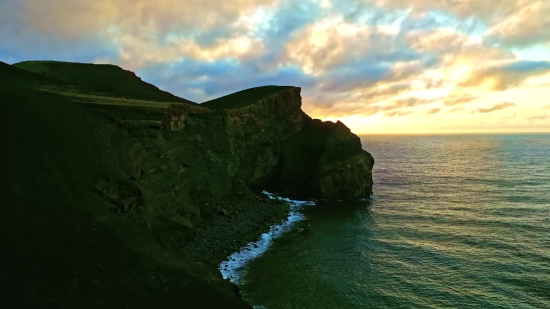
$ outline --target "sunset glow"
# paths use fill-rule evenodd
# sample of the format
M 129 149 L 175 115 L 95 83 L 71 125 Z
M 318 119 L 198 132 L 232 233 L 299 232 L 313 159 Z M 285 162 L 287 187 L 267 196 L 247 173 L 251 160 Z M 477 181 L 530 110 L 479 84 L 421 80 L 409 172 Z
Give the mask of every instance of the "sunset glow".
M 11 63 L 27 60 L 53 60 L 115 64 L 135 72 L 144 80 L 174 94 L 193 101 L 202 102 L 247 88 L 264 85 L 292 85 L 302 87 L 303 109 L 312 117 L 343 122 L 357 134 L 389 134 L 479 132 L 550 132 L 550 1 L 542 0 L 523 1 L 517 0 L 500 1 L 498 6 L 491 0 L 438 1 L 434 0 L 342 0 L 256 0 L 214 1 L 74 0 L 9 0 L 0 2 L 0 61 Z

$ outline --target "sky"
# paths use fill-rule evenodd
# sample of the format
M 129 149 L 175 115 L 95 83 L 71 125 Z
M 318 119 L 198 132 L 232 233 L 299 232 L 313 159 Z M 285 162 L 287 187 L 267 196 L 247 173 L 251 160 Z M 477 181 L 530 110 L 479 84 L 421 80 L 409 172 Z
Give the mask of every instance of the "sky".
M 49 60 L 114 64 L 133 71 L 144 80 L 174 94 L 199 103 L 247 88 L 265 85 L 288 85 L 302 87 L 302 109 L 314 118 L 344 122 L 356 134 L 418 134 L 506 132 L 550 132 L 550 0 L 214 0 L 0 0 L 0 61 L 12 64 L 24 60 Z

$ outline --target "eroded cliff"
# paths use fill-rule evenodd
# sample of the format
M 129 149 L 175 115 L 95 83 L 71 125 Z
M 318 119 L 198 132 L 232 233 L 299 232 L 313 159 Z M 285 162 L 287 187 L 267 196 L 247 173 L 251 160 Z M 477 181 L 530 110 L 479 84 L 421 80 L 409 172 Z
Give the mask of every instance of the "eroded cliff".
M 347 128 L 343 123 L 323 122 L 317 119 L 312 119 L 301 110 L 300 87 L 288 87 L 244 107 L 224 109 L 220 107 L 210 113 L 221 118 L 229 139 L 229 153 L 228 172 L 231 177 L 236 176 L 242 179 L 253 189 L 273 191 L 290 197 L 321 199 L 355 199 L 368 198 L 372 192 L 372 169 L 375 161 L 370 154 L 361 148 L 360 139 Z M 171 104 L 161 127 L 177 130 L 185 129 L 190 114 L 196 114 L 196 108 L 179 104 Z M 201 113 L 209 113 L 203 109 Z

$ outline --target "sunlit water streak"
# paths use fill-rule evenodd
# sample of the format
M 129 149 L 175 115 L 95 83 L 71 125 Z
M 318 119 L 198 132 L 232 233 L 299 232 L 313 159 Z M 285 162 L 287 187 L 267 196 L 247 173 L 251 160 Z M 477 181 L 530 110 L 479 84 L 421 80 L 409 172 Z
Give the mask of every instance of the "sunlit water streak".
M 550 156 L 550 135 L 472 135 L 452 136 L 368 136 L 362 138 L 363 145 L 376 159 L 374 196 L 371 202 L 320 202 L 310 207 L 294 207 L 292 212 L 297 220 L 290 220 L 278 237 L 260 240 L 266 245 L 255 258 L 241 258 L 241 264 L 233 265 L 243 297 L 251 303 L 268 309 L 291 308 L 550 308 Z

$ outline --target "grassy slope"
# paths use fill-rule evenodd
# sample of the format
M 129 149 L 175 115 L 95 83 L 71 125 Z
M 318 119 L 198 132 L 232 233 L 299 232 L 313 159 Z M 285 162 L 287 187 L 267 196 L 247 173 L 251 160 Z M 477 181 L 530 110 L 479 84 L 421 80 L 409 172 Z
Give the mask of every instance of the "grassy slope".
M 160 101 L 179 102 L 193 104 L 197 103 L 172 95 L 170 92 L 163 91 L 151 84 L 144 82 L 132 72 L 123 69 L 117 66 L 104 64 L 100 65 L 92 64 L 51 61 L 25 61 L 13 64 L 13 66 L 72 84 L 89 88 L 121 96 Z
M 186 255 L 168 251 L 158 244 L 151 234 L 131 220 L 109 211 L 109 205 L 92 189 L 98 178 L 106 176 L 117 177 L 101 162 L 102 150 L 93 134 L 97 126 L 112 122 L 107 116 L 89 111 L 88 105 L 76 104 L 64 96 L 52 92 L 36 90 L 36 86 L 61 86 L 65 84 L 0 62 L 0 138 L 2 145 L 0 156 L 0 202 L 2 208 L 0 218 L 0 290 L 3 296 L 0 302 L 0 308 L 216 308 L 223 304 L 225 308 L 251 308 L 227 290 L 227 286 L 220 283 L 215 269 L 200 265 Z
M 277 92 L 286 89 L 294 87 L 292 86 L 261 86 L 240 91 L 212 100 L 201 103 L 201 106 L 207 107 L 214 110 L 223 109 L 235 109 L 245 107 L 258 101 L 268 96 Z

